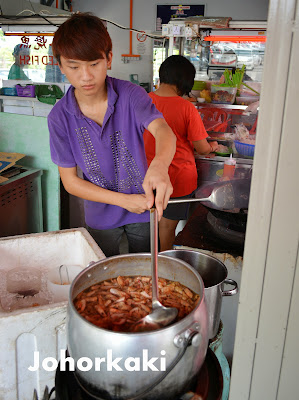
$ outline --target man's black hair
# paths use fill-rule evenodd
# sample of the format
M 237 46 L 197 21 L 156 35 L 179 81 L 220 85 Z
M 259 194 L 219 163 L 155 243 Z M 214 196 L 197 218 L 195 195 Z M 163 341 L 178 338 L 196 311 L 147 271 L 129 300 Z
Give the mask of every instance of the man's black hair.
M 196 71 L 194 65 L 186 58 L 182 56 L 178 55 L 172 55 L 165 60 L 161 65 L 159 71 L 159 75 L 160 83 L 175 85 L 177 89 L 180 96 L 189 95 L 190 91 L 191 91 L 194 84 L 194 80 Z

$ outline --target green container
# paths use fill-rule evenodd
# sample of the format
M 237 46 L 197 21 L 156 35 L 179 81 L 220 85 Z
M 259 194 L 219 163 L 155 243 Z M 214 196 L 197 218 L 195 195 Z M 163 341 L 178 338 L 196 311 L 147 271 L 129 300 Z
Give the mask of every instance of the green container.
M 200 91 L 206 89 L 206 82 L 204 81 L 199 81 L 195 80 L 194 83 L 193 88 L 192 86 L 192 90 L 195 90 Z

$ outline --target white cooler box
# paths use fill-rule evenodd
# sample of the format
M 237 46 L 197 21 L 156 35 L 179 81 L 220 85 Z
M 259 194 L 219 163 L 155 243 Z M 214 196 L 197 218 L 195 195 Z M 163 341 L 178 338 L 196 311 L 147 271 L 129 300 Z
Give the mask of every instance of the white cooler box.
M 43 397 L 45 387 L 53 388 L 55 383 L 55 370 L 49 372 L 43 369 L 41 365 L 37 371 L 31 372 L 27 368 L 34 365 L 34 351 L 39 352 L 40 362 L 49 356 L 59 361 L 60 350 L 66 349 L 65 324 L 67 301 L 57 302 L 55 296 L 51 300 L 51 304 L 24 308 L 11 311 L 0 308 L 0 400 L 32 400 L 35 388 L 40 399 Z M 33 271 L 40 270 L 43 277 L 48 271 L 63 265 L 80 265 L 84 268 L 92 261 L 96 261 L 106 258 L 94 240 L 85 228 L 77 228 L 59 231 L 8 237 L 0 239 L 0 282 L 6 281 L 8 270 L 24 267 Z

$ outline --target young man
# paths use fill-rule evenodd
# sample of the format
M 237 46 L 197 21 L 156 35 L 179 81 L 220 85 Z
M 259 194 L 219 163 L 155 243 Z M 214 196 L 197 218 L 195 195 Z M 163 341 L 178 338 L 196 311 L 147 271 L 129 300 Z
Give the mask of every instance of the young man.
M 52 161 L 58 165 L 62 182 L 68 192 L 85 200 L 85 218 L 88 229 L 107 257 L 119 253 L 119 245 L 122 234 L 126 233 L 129 244 L 129 252 L 142 252 L 150 250 L 149 210 L 155 202 L 160 219 L 172 192 L 172 187 L 168 174 L 168 168 L 174 155 L 176 138 L 161 114 L 156 109 L 144 89 L 127 81 L 118 80 L 107 76 L 107 69 L 110 69 L 112 60 L 112 46 L 111 39 L 105 27 L 99 18 L 88 13 L 74 15 L 61 25 L 55 34 L 52 45 L 53 53 L 59 64 L 61 71 L 72 85 L 66 94 L 54 107 L 48 117 Z M 146 127 L 156 139 L 156 153 L 151 166 L 147 168 L 143 137 L 143 132 Z M 84 179 L 80 179 L 77 174 L 77 165 L 82 170 Z M 154 201 L 153 189 L 157 189 Z
M 197 187 L 197 170 L 194 155 L 194 149 L 200 154 L 207 154 L 217 150 L 218 146 L 217 141 L 208 143 L 206 139 L 208 135 L 207 134 L 202 121 L 200 115 L 194 105 L 187 100 L 181 97 L 185 95 L 189 95 L 194 83 L 195 69 L 192 63 L 184 57 L 179 55 L 174 55 L 167 58 L 161 65 L 159 71 L 160 84 L 158 89 L 154 92 L 149 94 L 157 108 L 163 115 L 165 119 L 177 137 L 177 143 L 175 155 L 169 169 L 169 173 L 173 189 L 172 198 L 187 197 L 191 197 L 193 192 Z M 179 221 L 187 219 L 189 203 L 181 204 L 169 204 L 164 212 L 159 224 L 160 251 L 172 249 L 175 238 L 175 230 Z M 144 138 L 147 158 L 149 166 L 154 159 L 155 143 L 155 139 L 150 132 L 145 131 Z

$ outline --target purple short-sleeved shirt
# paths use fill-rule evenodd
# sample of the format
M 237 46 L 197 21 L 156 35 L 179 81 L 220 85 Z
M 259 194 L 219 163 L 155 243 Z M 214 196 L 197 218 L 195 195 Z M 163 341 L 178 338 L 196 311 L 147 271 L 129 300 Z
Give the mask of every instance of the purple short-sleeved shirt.
M 143 132 L 153 120 L 164 117 L 157 111 L 150 98 L 143 88 L 128 81 L 107 77 L 108 107 L 101 127 L 92 120 L 83 115 L 74 96 L 74 88 L 71 86 L 65 95 L 53 108 L 48 117 L 48 124 L 50 135 L 50 145 L 52 161 L 59 166 L 68 168 L 79 166 L 83 173 L 84 179 L 108 190 L 130 194 L 144 193 L 142 186 L 147 167 L 143 138 Z M 85 200 L 85 219 L 88 226 L 95 229 L 112 229 L 127 224 L 145 222 L 149 222 L 149 211 L 142 214 L 135 214 L 117 206 Z

